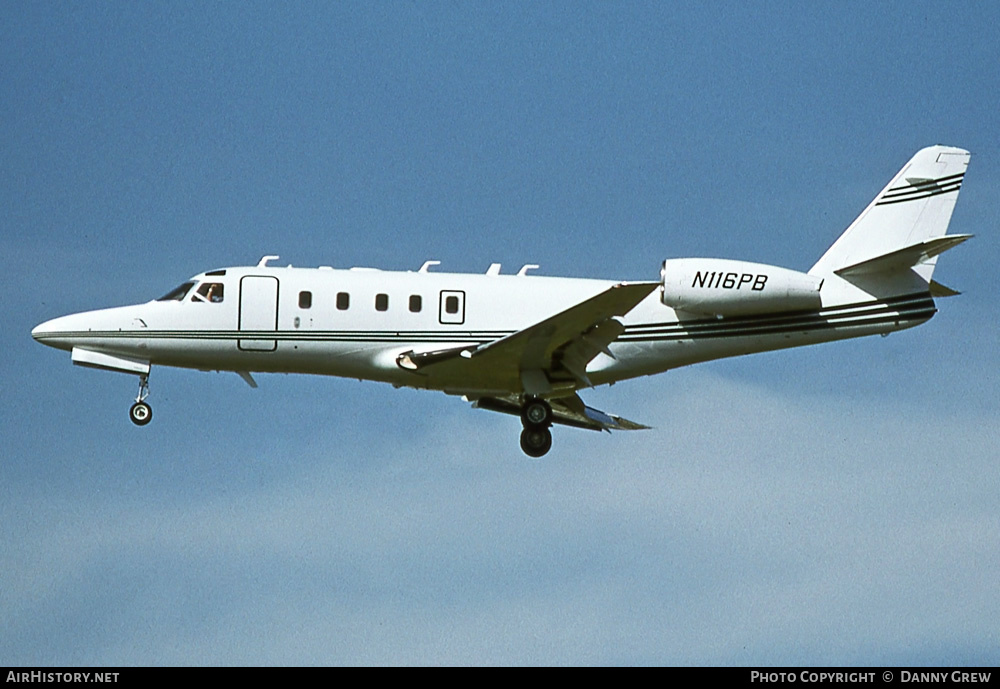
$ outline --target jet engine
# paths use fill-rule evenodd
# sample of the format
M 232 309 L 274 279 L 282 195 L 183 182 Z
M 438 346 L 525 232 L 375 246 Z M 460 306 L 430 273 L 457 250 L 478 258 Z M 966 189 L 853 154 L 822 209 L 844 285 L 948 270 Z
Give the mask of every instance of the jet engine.
M 782 311 L 816 310 L 821 306 L 820 290 L 823 280 L 801 272 L 769 265 L 723 259 L 684 258 L 664 260 L 661 271 L 661 300 L 665 305 L 688 312 L 710 315 L 729 316 L 773 313 Z

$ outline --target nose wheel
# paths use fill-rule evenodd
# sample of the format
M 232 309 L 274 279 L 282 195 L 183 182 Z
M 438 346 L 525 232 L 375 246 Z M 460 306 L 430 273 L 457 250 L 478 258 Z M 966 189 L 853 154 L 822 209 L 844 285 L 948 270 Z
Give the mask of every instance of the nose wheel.
M 129 414 L 130 419 L 136 426 L 143 426 L 149 423 L 152 418 L 152 411 L 150 406 L 144 402 L 137 402 L 130 407 Z
M 536 458 L 544 456 L 552 447 L 552 436 L 549 428 L 552 422 L 552 411 L 550 405 L 543 399 L 530 397 L 526 399 L 522 406 L 521 413 L 523 428 L 520 438 L 520 445 L 522 450 L 526 455 Z
M 148 374 L 140 375 L 139 390 L 135 403 L 131 407 L 129 411 L 129 418 L 136 426 L 144 426 L 150 422 L 152 418 L 152 411 L 150 406 L 144 401 L 149 394 Z

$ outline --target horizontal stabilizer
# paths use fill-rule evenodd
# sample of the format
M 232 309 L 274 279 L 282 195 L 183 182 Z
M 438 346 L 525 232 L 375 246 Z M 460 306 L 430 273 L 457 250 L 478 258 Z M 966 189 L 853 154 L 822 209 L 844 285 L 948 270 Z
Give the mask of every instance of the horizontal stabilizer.
M 925 262 L 934 257 L 964 242 L 973 236 L 969 234 L 963 235 L 949 235 L 934 238 L 863 261 L 835 270 L 836 274 L 843 276 L 867 275 L 909 268 Z

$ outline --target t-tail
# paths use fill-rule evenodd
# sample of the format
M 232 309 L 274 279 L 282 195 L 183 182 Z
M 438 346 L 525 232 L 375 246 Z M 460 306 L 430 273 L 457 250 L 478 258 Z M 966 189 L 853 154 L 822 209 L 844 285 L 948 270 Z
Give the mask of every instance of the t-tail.
M 856 299 L 859 291 L 883 299 L 922 292 L 937 296 L 950 296 L 957 292 L 933 281 L 932 277 L 938 255 L 968 239 L 973 235 L 946 235 L 971 153 L 962 149 L 937 145 L 922 149 L 905 165 L 809 271 L 810 275 L 824 279 L 824 302 Z

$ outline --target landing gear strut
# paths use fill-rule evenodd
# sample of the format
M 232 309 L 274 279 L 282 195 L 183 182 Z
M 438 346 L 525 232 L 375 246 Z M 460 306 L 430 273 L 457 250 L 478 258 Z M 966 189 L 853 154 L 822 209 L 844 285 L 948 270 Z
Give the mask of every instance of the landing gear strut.
M 150 406 L 144 401 L 149 394 L 148 378 L 148 374 L 141 374 L 139 382 L 139 391 L 135 402 L 131 407 L 129 411 L 130 420 L 137 426 L 143 426 L 149 423 L 152 418 L 152 411 Z
M 521 417 L 524 428 L 520 437 L 521 450 L 528 456 L 537 458 L 543 456 L 552 448 L 552 436 L 549 427 L 552 422 L 552 411 L 550 405 L 543 399 L 529 397 L 524 401 L 521 411 Z

